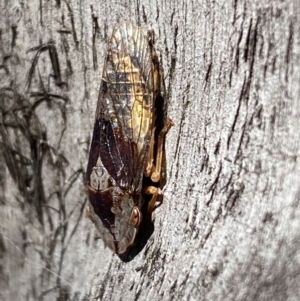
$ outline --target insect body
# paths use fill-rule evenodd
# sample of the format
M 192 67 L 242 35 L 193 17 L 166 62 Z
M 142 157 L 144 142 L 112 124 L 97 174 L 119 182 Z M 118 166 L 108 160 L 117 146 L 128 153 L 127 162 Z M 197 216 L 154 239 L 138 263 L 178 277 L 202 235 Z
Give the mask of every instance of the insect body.
M 160 93 L 160 81 L 158 60 L 149 43 L 148 39 L 139 27 L 129 21 L 116 26 L 111 37 L 104 66 L 99 96 L 87 170 L 86 189 L 89 200 L 87 211 L 88 217 L 93 221 L 105 244 L 114 252 L 119 254 L 124 253 L 133 242 L 142 218 L 141 209 L 143 202 L 142 192 L 153 195 L 149 204 L 149 210 L 153 209 L 159 190 L 156 186 L 143 187 L 143 178 L 148 177 L 154 183 L 159 182 L 160 178 L 163 144 L 165 135 L 172 124 L 172 120 L 168 120 L 159 134 L 155 135 L 155 125 L 156 119 L 155 102 Z

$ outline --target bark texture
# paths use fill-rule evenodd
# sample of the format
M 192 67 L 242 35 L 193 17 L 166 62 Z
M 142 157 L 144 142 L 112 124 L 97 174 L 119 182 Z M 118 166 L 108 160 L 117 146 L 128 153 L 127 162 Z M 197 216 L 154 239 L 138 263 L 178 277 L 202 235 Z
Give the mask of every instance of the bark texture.
M 42 1 L 0 0 L 0 7 L 0 207 L 0 300 L 268 300 L 300 300 L 300 181 L 299 145 L 300 111 L 299 99 L 300 87 L 300 1 L 147 1 L 143 0 L 111 1 Z M 156 48 L 162 59 L 167 93 L 168 113 L 175 123 L 168 135 L 166 144 L 167 182 L 164 191 L 164 203 L 153 214 L 154 230 L 146 245 L 136 256 L 123 260 L 109 251 L 100 240 L 94 240 L 94 226 L 84 216 L 85 197 L 83 180 L 107 41 L 115 24 L 124 20 L 136 21 L 145 30 L 154 30 Z

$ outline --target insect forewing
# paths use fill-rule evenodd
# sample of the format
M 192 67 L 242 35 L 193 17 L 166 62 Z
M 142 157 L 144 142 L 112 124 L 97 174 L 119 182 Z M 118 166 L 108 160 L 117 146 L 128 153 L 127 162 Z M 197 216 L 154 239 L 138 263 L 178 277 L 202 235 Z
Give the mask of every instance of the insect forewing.
M 86 189 L 90 200 L 90 213 L 106 245 L 110 247 L 116 253 L 123 253 L 133 241 L 141 218 L 140 209 L 142 204 L 141 191 L 141 185 L 153 127 L 154 102 L 153 98 L 153 67 L 151 50 L 147 39 L 140 28 L 131 22 L 126 22 L 116 26 L 114 30 L 108 47 L 106 59 L 104 65 L 91 146 L 87 171 Z

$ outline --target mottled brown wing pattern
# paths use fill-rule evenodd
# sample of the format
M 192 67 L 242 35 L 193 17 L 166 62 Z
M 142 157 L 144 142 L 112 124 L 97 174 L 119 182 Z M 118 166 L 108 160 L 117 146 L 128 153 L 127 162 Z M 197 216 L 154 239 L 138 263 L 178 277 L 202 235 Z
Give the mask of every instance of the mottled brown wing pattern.
M 142 204 L 141 191 L 142 180 L 149 149 L 154 120 L 153 73 L 152 53 L 147 39 L 140 28 L 131 22 L 126 22 L 117 26 L 114 30 L 110 41 L 104 66 L 96 114 L 94 129 L 87 170 L 87 183 L 86 188 L 90 201 L 90 215 L 107 246 L 117 253 L 122 253 L 133 242 L 141 217 L 140 209 Z
M 118 147 L 119 155 L 112 154 L 111 158 L 115 161 L 119 158 L 125 157 L 122 165 L 126 172 L 129 171 L 127 178 L 131 178 L 131 183 L 127 183 L 135 190 L 140 189 L 140 184 L 152 130 L 153 120 L 153 73 L 152 56 L 148 41 L 141 29 L 132 23 L 127 22 L 118 26 L 114 29 L 108 50 L 102 81 L 102 87 L 99 98 L 96 119 L 104 119 L 110 122 L 114 130 Z M 116 179 L 119 185 L 121 180 Z M 124 178 L 122 175 L 116 178 Z M 104 151 L 101 155 L 106 156 Z M 104 165 L 109 161 L 105 160 Z M 110 174 L 113 170 L 108 170 Z
M 120 25 L 115 28 L 110 41 L 106 60 L 104 68 L 96 115 L 95 130 L 98 132 L 94 134 L 97 141 L 93 141 L 92 145 L 100 141 L 99 149 L 103 164 L 119 185 L 125 188 L 130 188 L 134 190 L 139 190 L 151 134 L 153 122 L 153 75 L 152 56 L 148 41 L 139 27 L 129 22 Z M 130 179 L 126 187 L 124 179 Z M 100 135 L 100 140 L 96 137 Z

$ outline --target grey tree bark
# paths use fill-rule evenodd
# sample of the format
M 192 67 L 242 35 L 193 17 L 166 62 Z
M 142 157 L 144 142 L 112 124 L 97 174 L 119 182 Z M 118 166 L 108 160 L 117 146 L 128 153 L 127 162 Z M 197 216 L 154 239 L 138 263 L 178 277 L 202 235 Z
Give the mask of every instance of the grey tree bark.
M 1 49 L 0 72 L 1 144 L 0 169 L 0 226 L 0 300 L 300 300 L 300 224 L 300 177 L 299 146 L 300 108 L 299 103 L 300 1 L 149 1 L 66 1 L 1 1 L 0 36 Z M 94 226 L 84 216 L 85 196 L 83 180 L 107 41 L 115 24 L 123 20 L 133 20 L 145 30 L 155 30 L 155 47 L 161 56 L 167 90 L 168 114 L 176 124 L 168 134 L 166 146 L 167 182 L 164 191 L 164 202 L 153 214 L 154 230 L 146 245 L 134 258 L 124 261 L 104 247 L 102 240 L 94 240 Z

